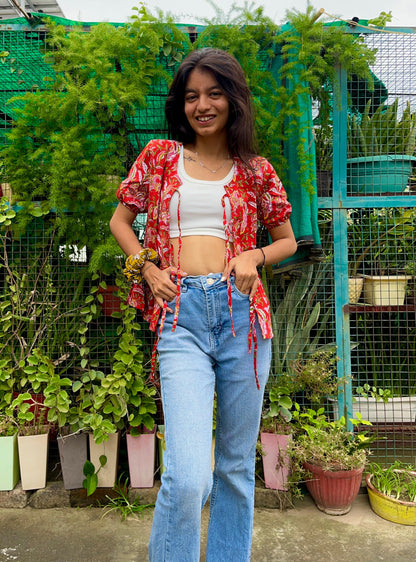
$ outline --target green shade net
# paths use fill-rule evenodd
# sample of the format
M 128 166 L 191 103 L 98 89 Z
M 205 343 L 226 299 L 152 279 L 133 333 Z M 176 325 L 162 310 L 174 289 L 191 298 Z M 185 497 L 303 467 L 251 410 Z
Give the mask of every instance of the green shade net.
M 47 89 L 54 76 L 53 68 L 44 60 L 44 53 L 48 50 L 45 41 L 46 35 L 45 20 L 49 19 L 68 28 L 79 27 L 86 30 L 97 23 L 81 23 L 57 17 L 33 13 L 33 22 L 27 22 L 23 17 L 0 21 L 1 38 L 0 51 L 9 52 L 0 65 L 0 145 L 8 142 L 6 135 L 16 117 L 16 110 L 22 102 L 18 100 L 10 103 L 10 98 L 28 91 Z M 298 251 L 293 257 L 280 264 L 280 268 L 288 268 L 300 263 L 323 258 L 318 226 L 318 200 L 316 195 L 314 142 L 312 136 L 312 110 L 310 96 L 305 93 L 298 100 L 300 110 L 296 127 L 292 127 L 288 139 L 284 144 L 284 153 L 289 165 L 286 174 L 285 187 L 293 209 L 291 221 L 298 245 Z M 159 85 L 155 84 L 151 93 L 147 97 L 147 106 L 137 112 L 133 119 L 134 127 L 130 140 L 137 154 L 151 138 L 167 136 L 164 114 L 164 101 L 166 93 Z M 274 78 L 278 80 L 281 57 L 277 56 L 273 60 L 272 71 Z M 300 143 L 311 164 L 306 167 L 300 163 L 299 150 Z M 291 92 L 298 80 L 295 68 L 291 81 L 284 84 Z M 126 24 L 113 24 L 121 27 Z M 304 186 L 309 185 L 309 189 Z
M 302 93 L 295 92 L 295 86 L 300 83 L 301 65 L 297 64 L 292 68 L 290 78 L 285 78 L 284 86 L 291 96 L 297 96 L 296 102 L 299 109 L 295 125 L 287 126 L 287 139 L 283 144 L 284 156 L 288 164 L 288 168 L 285 172 L 285 188 L 292 206 L 291 223 L 298 246 L 297 252 L 292 256 L 279 264 L 279 270 L 288 269 L 303 262 L 320 261 L 324 258 L 318 225 L 318 202 L 316 180 L 315 146 L 312 131 L 313 126 L 311 97 L 307 85 L 303 84 Z M 280 55 L 273 60 L 272 72 L 280 87 L 279 71 L 282 65 L 282 56 Z M 284 25 L 282 31 L 286 30 Z

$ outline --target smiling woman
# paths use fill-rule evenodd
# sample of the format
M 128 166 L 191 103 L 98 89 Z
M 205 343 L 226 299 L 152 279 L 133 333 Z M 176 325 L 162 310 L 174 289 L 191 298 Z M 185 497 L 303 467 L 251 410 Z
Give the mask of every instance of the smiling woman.
M 153 140 L 144 149 L 118 191 L 119 204 L 111 221 L 112 232 L 127 255 L 126 271 L 135 281 L 130 294 L 130 304 L 143 309 L 152 330 L 157 330 L 156 346 L 158 354 L 165 427 L 164 473 L 155 511 L 149 549 L 149 561 L 196 562 L 200 559 L 201 508 L 210 494 L 210 522 L 208 534 L 206 561 L 216 562 L 221 551 L 221 559 L 250 560 L 253 513 L 255 452 L 265 387 L 269 373 L 272 335 L 269 304 L 257 270 L 261 266 L 280 262 L 295 252 L 296 244 L 289 220 L 291 208 L 280 180 L 269 162 L 255 154 L 250 91 L 239 63 L 225 51 L 206 48 L 193 51 L 181 64 L 170 88 L 165 107 L 171 140 Z M 143 249 L 135 237 L 131 226 L 138 212 L 147 212 L 148 217 Z M 272 243 L 262 248 L 255 245 L 258 220 L 267 227 Z M 211 455 L 214 391 L 217 398 L 215 465 L 212 476 Z

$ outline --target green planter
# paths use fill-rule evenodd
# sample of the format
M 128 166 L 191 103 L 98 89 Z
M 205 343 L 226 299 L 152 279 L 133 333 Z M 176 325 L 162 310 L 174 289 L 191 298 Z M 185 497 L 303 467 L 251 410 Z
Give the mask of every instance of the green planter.
M 19 479 L 19 464 L 18 455 L 17 434 L 13 436 L 4 436 L 0 437 L 0 491 L 10 491 L 14 489 Z
M 347 181 L 349 193 L 356 194 L 370 195 L 382 193 L 402 193 L 406 188 L 412 168 L 413 163 L 416 163 L 416 158 L 408 155 L 381 155 L 347 159 Z

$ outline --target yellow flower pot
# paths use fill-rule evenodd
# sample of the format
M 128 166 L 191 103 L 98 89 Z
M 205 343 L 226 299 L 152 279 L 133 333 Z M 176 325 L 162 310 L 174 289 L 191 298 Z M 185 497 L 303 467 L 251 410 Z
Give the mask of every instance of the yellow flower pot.
M 405 525 L 416 525 L 416 502 L 406 502 L 394 499 L 378 491 L 371 483 L 371 474 L 366 475 L 366 483 L 371 507 L 376 514 L 385 519 L 393 522 Z

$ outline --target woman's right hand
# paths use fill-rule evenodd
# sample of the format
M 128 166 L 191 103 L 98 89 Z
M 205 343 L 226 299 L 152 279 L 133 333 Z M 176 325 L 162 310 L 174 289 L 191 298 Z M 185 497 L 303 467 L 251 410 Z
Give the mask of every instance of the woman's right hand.
M 158 305 L 163 308 L 164 301 L 170 302 L 176 297 L 176 285 L 173 279 L 178 273 L 177 267 L 171 267 L 161 270 L 156 265 L 151 262 L 147 262 L 143 267 L 142 276 L 148 284 L 155 298 Z M 187 274 L 181 271 L 180 273 L 182 278 L 187 275 Z M 173 312 L 169 307 L 168 312 Z

